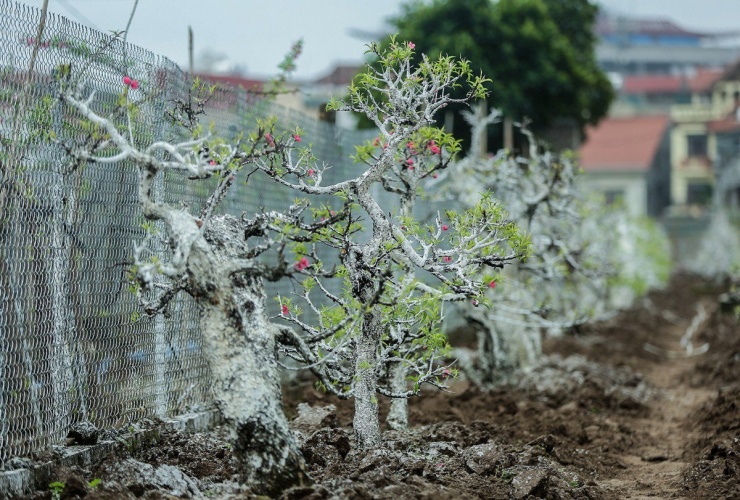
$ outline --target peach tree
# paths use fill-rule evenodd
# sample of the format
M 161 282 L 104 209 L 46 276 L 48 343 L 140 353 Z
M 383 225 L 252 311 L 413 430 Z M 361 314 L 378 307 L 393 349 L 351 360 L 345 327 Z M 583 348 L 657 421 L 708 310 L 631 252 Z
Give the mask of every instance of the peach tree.
M 60 133 L 52 139 L 67 151 L 69 159 L 67 171 L 79 170 L 89 163 L 115 169 L 133 165 L 138 174 L 137 196 L 144 219 L 145 238 L 133 247 L 133 264 L 129 270 L 131 287 L 147 316 L 162 314 L 181 291 L 193 297 L 199 308 L 202 349 L 209 366 L 214 401 L 230 431 L 241 477 L 256 492 L 273 496 L 288 487 L 308 481 L 303 458 L 282 410 L 279 368 L 275 353 L 283 328 L 269 321 L 264 280 L 276 280 L 286 275 L 287 263 L 279 258 L 270 260 L 260 258 L 269 250 L 284 245 L 280 234 L 270 234 L 267 227 L 275 220 L 295 220 L 303 208 L 286 206 L 284 212 L 262 212 L 241 215 L 220 214 L 217 209 L 247 167 L 259 158 L 279 155 L 277 148 L 263 140 L 268 133 L 259 123 L 228 141 L 200 123 L 214 89 L 196 80 L 185 97 L 176 98 L 170 109 L 161 109 L 177 128 L 179 140 L 171 141 L 155 138 L 144 123 L 153 102 L 161 101 L 165 75 L 156 69 L 132 67 L 121 79 L 121 91 L 112 104 L 102 99 L 87 85 L 85 70 L 62 80 L 58 96 L 66 122 L 76 133 Z M 200 208 L 163 202 L 155 187 L 158 182 L 168 187 L 163 177 L 181 182 L 210 183 L 212 190 Z
M 283 353 L 313 371 L 325 389 L 342 398 L 355 398 L 354 430 L 356 445 L 367 448 L 379 444 L 378 395 L 400 400 L 418 393 L 423 383 L 443 387 L 451 367 L 434 362 L 445 353 L 446 341 L 439 329 L 444 301 L 480 300 L 494 278 L 482 270 L 497 270 L 529 252 L 529 242 L 507 218 L 504 209 L 487 194 L 473 207 L 462 212 L 446 211 L 424 225 L 413 217 L 413 206 L 419 182 L 448 167 L 441 150 L 455 150 L 459 145 L 450 135 L 432 126 L 435 114 L 453 102 L 466 102 L 484 95 L 483 78 L 474 75 L 466 61 L 443 56 L 434 61 L 423 55 L 419 65 L 412 64 L 413 43 L 393 43 L 382 53 L 373 45 L 370 50 L 379 61 L 379 71 L 371 68 L 350 88 L 347 99 L 330 103 L 332 110 L 361 112 L 379 129 L 377 139 L 357 147 L 355 159 L 366 167 L 358 177 L 336 183 L 324 183 L 325 167 L 286 155 L 279 165 L 265 158 L 258 162 L 260 169 L 284 185 L 308 195 L 330 195 L 339 198 L 341 207 L 336 213 L 328 207 L 313 210 L 314 219 L 325 225 L 320 231 L 307 232 L 308 226 L 283 225 L 275 230 L 304 236 L 294 238 L 295 269 L 304 276 L 298 296 L 281 298 L 281 317 L 296 328 L 292 341 L 285 343 Z M 340 265 L 328 269 L 318 256 L 328 248 L 335 251 Z M 465 98 L 452 98 L 449 90 L 462 86 L 469 88 Z M 341 280 L 341 292 L 333 292 L 328 280 Z M 303 312 L 317 321 L 304 319 Z

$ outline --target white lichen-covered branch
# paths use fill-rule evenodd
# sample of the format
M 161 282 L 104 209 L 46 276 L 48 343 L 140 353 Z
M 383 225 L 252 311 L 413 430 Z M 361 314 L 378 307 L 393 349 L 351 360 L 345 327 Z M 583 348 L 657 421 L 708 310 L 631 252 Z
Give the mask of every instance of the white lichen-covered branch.
M 278 257 L 282 257 L 285 243 L 279 234 L 270 233 L 277 221 L 294 221 L 300 218 L 306 206 L 287 207 L 284 213 L 245 214 L 241 219 L 228 215 L 214 215 L 214 211 L 242 171 L 256 159 L 277 154 L 259 142 L 264 132 L 259 130 L 248 138 L 231 143 L 193 130 L 192 138 L 178 143 L 169 143 L 151 138 L 150 144 L 136 144 L 133 139 L 131 114 L 138 106 L 124 87 L 119 108 L 109 115 L 95 107 L 94 95 L 82 96 L 80 87 L 70 87 L 62 90 L 60 98 L 91 133 L 87 138 L 74 143 L 60 141 L 76 166 L 88 162 L 112 166 L 133 165 L 139 173 L 138 198 L 145 218 L 147 235 L 134 249 L 131 276 L 135 291 L 148 315 L 162 312 L 180 291 L 190 294 L 199 305 L 204 354 L 209 362 L 215 400 L 232 435 L 235 455 L 240 461 L 242 476 L 255 491 L 275 495 L 287 487 L 307 481 L 302 457 L 282 411 L 276 343 L 285 336 L 284 328 L 270 323 L 266 309 L 263 279 L 276 279 L 289 273 L 283 258 L 269 266 L 256 258 L 271 248 L 277 248 Z M 216 177 L 216 186 L 197 216 L 186 208 L 161 202 L 153 190 L 165 171 L 193 179 Z M 156 252 L 150 244 L 156 238 L 164 239 L 167 251 Z M 125 125 L 120 125 L 120 116 L 126 116 Z
M 307 194 L 333 194 L 346 201 L 349 212 L 346 217 L 316 233 L 310 245 L 295 246 L 296 267 L 304 276 L 301 293 L 280 299 L 283 319 L 303 333 L 300 338 L 292 336 L 284 347 L 284 354 L 312 370 L 327 390 L 341 397 L 355 398 L 354 431 L 358 446 L 370 447 L 379 443 L 378 394 L 400 400 L 418 393 L 423 384 L 444 388 L 452 370 L 442 360 L 449 350 L 441 330 L 443 300 L 482 301 L 496 271 L 528 252 L 529 242 L 508 219 L 505 211 L 489 196 L 484 196 L 477 205 L 460 213 L 451 210 L 440 213 L 431 225 L 422 225 L 411 217 L 416 189 L 422 179 L 435 177 L 449 165 L 449 153 L 459 146 L 449 134 L 431 126 L 436 112 L 459 100 L 450 96 L 452 85 L 469 84 L 470 92 L 463 102 L 484 95 L 481 78 L 473 76 L 465 62 L 446 57 L 433 61 L 424 56 L 418 65 L 412 64 L 413 44 L 393 43 L 385 53 L 371 47 L 380 64 L 358 77 L 346 102 L 332 104 L 333 108 L 363 113 L 379 128 L 377 139 L 356 147 L 355 160 L 367 166 L 359 176 L 336 184 L 324 185 L 324 168 L 307 163 L 304 156 L 282 155 L 283 163 L 257 160 L 258 168 L 284 185 Z M 330 278 L 316 258 L 315 245 L 337 250 L 341 266 Z M 378 184 L 397 197 L 391 206 L 377 198 L 373 187 Z M 341 279 L 342 296 L 330 292 L 326 279 Z M 329 218 L 331 210 L 317 211 L 314 217 Z M 426 281 L 416 278 L 424 273 Z M 302 319 L 304 315 L 318 320 Z

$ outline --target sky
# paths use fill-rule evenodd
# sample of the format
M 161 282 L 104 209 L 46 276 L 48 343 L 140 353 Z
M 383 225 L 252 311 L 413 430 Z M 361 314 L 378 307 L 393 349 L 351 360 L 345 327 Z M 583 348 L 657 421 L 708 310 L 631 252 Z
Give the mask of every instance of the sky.
M 304 51 L 299 59 L 295 79 L 309 80 L 325 76 L 338 63 L 361 64 L 367 44 L 373 40 L 373 34 L 388 32 L 390 28 L 387 19 L 400 13 L 401 0 L 140 0 L 128 36 L 128 41 L 169 58 L 186 69 L 188 60 L 188 26 L 192 26 L 194 34 L 194 51 L 196 58 L 205 50 L 226 55 L 233 64 L 244 69 L 249 76 L 266 77 L 276 73 L 276 68 L 295 40 L 304 39 Z M 682 27 L 699 31 L 740 31 L 740 0 L 600 0 L 601 6 L 631 15 L 671 19 Z M 121 30 L 126 26 L 134 0 L 50 0 L 49 10 L 102 31 Z M 41 7 L 43 0 L 18 0 L 25 4 Z

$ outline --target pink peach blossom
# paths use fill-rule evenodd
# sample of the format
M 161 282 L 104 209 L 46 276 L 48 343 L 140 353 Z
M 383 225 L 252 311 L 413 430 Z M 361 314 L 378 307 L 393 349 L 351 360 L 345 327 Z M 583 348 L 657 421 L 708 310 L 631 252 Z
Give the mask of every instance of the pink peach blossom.
M 298 271 L 301 271 L 306 268 L 310 265 L 310 263 L 306 257 L 304 255 L 299 261 L 294 264 L 294 268 Z

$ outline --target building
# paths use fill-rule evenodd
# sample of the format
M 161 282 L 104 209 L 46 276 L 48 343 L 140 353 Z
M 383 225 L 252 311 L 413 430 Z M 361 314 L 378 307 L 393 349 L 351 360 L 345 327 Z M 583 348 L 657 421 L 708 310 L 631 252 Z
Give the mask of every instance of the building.
M 588 179 L 611 179 L 615 166 L 607 167 L 603 156 L 608 140 L 599 136 L 607 132 L 616 134 L 612 140 L 621 142 L 623 150 L 640 157 L 632 158 L 633 181 L 640 168 L 644 170 L 648 144 L 656 138 L 639 137 L 639 131 L 659 114 L 671 117 L 664 130 L 667 140 L 657 149 L 668 153 L 660 153 L 658 163 L 664 165 L 667 157 L 670 168 L 658 175 L 664 167 L 653 165 L 647 178 L 647 213 L 658 216 L 670 204 L 669 214 L 698 213 L 712 201 L 715 177 L 722 173 L 722 197 L 736 200 L 740 194 L 740 161 L 736 161 L 740 136 L 737 125 L 736 111 L 740 100 L 740 70 L 731 71 L 740 57 L 740 47 L 737 43 L 738 33 L 702 33 L 682 28 L 669 20 L 638 18 L 605 12 L 598 19 L 595 29 L 600 41 L 596 50 L 597 59 L 603 69 L 609 73 L 617 91 L 617 98 L 610 111 L 610 119 L 594 131 L 594 135 L 582 149 Z M 637 199 L 636 181 L 624 196 L 628 204 Z M 638 128 L 633 136 L 619 127 L 629 123 Z M 614 151 L 615 163 L 626 152 Z M 668 184 L 660 188 L 656 186 L 657 179 Z M 624 179 L 626 166 L 622 164 L 621 171 Z
M 672 164 L 671 197 L 677 210 L 694 206 L 705 206 L 710 203 L 716 180 L 720 180 L 716 187 L 720 190 L 719 198 L 737 204 L 737 189 L 740 184 L 740 177 L 734 174 L 740 153 L 738 145 L 740 140 L 740 112 L 740 62 L 727 69 L 711 87 L 709 92 L 693 93 L 691 103 L 671 106 L 671 117 L 673 124 L 671 135 L 671 160 Z
M 690 104 L 695 95 L 707 96 L 711 93 L 712 85 L 724 74 L 724 69 L 700 69 L 689 75 L 660 75 L 656 74 L 634 75 L 628 75 L 621 79 L 617 88 L 617 98 L 610 111 L 610 116 L 630 116 L 638 114 L 654 114 L 669 113 L 670 107 L 676 104 Z
M 300 86 L 299 107 L 303 112 L 318 119 L 334 123 L 343 128 L 352 129 L 357 126 L 357 118 L 348 112 L 326 112 L 326 104 L 333 98 L 341 98 L 345 96 L 354 77 L 363 69 L 362 65 L 340 65 L 336 66 L 326 75 L 313 81 L 305 83 Z
M 722 47 L 721 42 L 737 37 L 737 33 L 700 33 L 681 28 L 669 20 L 662 19 L 636 18 L 603 11 L 598 17 L 595 30 L 600 41 L 596 49 L 597 60 L 605 71 L 623 76 L 651 74 L 676 75 L 691 75 L 699 69 L 715 69 L 724 67 L 740 58 L 740 47 Z
M 307 117 L 336 124 L 341 127 L 350 129 L 355 128 L 357 120 L 350 112 L 326 112 L 326 105 L 333 98 L 340 98 L 345 96 L 354 76 L 363 68 L 359 65 L 338 65 L 325 76 L 309 82 L 289 82 L 286 86 L 288 91 L 275 96 L 275 102 L 285 108 L 298 112 Z M 245 78 L 232 75 L 197 75 L 210 82 L 227 84 L 232 87 L 242 87 L 247 91 L 247 95 L 256 98 L 260 98 L 265 90 L 269 88 L 269 82 Z
M 740 123 L 736 112 L 734 116 L 728 115 L 725 120 L 715 122 L 710 125 L 710 132 L 716 136 L 716 155 L 714 161 L 715 189 L 717 193 L 717 201 L 735 210 L 740 210 Z
M 606 118 L 598 126 L 587 129 L 587 138 L 578 151 L 581 166 L 584 172 L 580 179 L 581 184 L 587 192 L 602 193 L 608 204 L 619 200 L 623 201 L 628 211 L 634 215 L 660 216 L 670 203 L 669 191 L 671 171 L 670 166 L 669 119 L 667 115 Z

